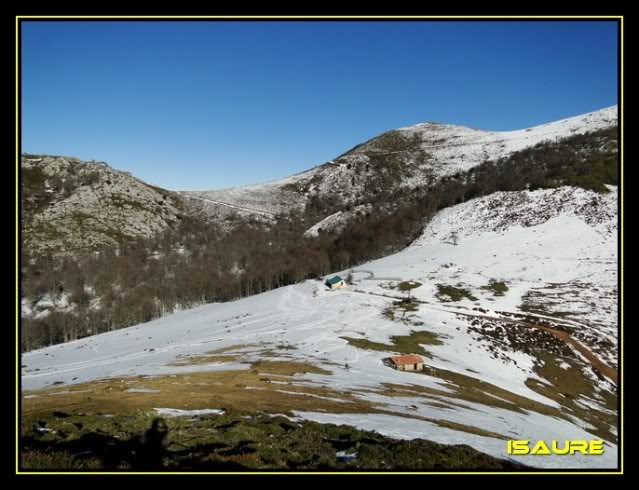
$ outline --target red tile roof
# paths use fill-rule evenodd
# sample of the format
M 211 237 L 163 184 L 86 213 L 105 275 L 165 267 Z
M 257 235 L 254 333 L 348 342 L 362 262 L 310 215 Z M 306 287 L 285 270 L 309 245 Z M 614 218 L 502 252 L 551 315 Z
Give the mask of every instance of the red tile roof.
M 409 364 L 424 363 L 423 359 L 419 356 L 410 354 L 412 355 L 404 355 L 394 356 L 389 359 L 395 364 L 401 365 L 405 364 Z

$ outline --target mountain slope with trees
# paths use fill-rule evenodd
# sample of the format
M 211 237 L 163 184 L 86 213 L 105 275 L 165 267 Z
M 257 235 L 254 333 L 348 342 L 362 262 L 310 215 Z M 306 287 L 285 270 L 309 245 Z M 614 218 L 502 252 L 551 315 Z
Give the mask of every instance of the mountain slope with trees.
M 210 302 L 233 300 L 353 266 L 401 250 L 417 238 L 430 219 L 441 209 L 499 191 L 515 191 L 574 186 L 605 194 L 617 182 L 618 136 L 616 125 L 581 134 L 573 123 L 574 135 L 558 139 L 548 139 L 497 159 L 488 159 L 465 170 L 440 176 L 429 184 L 368 194 L 354 206 L 335 198 L 335 192 L 317 193 L 302 207 L 268 220 L 241 213 L 231 213 L 222 218 L 210 215 L 204 203 L 146 185 L 139 180 L 101 164 L 57 157 L 25 157 L 22 172 L 23 241 L 21 266 L 22 348 L 27 350 L 140 323 L 179 309 Z M 344 155 L 351 159 L 354 151 L 373 152 L 389 142 L 378 138 Z M 69 240 L 83 240 L 90 235 L 94 243 L 72 242 L 86 253 L 58 254 L 56 250 L 70 250 Z M 602 111 L 606 117 L 587 116 L 590 126 L 605 125 L 609 111 Z M 82 218 L 71 219 L 78 202 L 82 202 Z M 112 220 L 103 220 L 101 212 L 117 216 Z M 51 227 L 56 231 L 50 241 L 45 232 Z

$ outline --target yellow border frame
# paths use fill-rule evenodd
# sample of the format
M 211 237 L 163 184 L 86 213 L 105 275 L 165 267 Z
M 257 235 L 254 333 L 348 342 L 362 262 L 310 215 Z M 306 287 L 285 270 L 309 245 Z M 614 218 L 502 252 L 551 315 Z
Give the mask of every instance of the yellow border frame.
M 619 65 L 619 96 L 621 121 L 620 130 L 621 141 L 620 150 L 620 167 L 621 178 L 619 187 L 620 195 L 623 196 L 624 157 L 623 146 L 623 87 L 623 50 L 624 42 L 623 15 L 615 16 L 435 16 L 263 16 L 71 16 L 28 16 L 16 16 L 16 175 L 15 180 L 16 200 L 19 196 L 20 143 L 19 138 L 19 70 L 20 66 L 19 53 L 19 24 L 21 20 L 36 19 L 118 19 L 122 20 L 151 19 L 192 20 L 196 19 L 241 20 L 261 19 L 266 20 L 335 20 L 339 19 L 390 20 L 423 20 L 427 19 L 444 20 L 468 19 L 491 20 L 515 19 L 520 20 L 549 19 L 618 20 L 620 30 Z M 430 471 L 418 472 L 377 472 L 373 471 L 353 472 L 323 472 L 311 471 L 289 472 L 252 472 L 126 472 L 122 471 L 106 472 L 80 472 L 58 471 L 27 472 L 19 470 L 19 407 L 20 401 L 19 384 L 20 368 L 16 372 L 16 475 L 168 475 L 341 475 L 571 475 L 624 475 L 624 441 L 622 436 L 618 447 L 620 466 L 618 471 L 574 471 L 494 472 L 452 471 L 434 472 Z M 620 205 L 620 277 L 620 361 L 621 385 L 620 408 L 622 408 L 624 396 L 622 387 L 624 379 L 623 344 L 623 221 L 624 211 L 622 198 Z M 16 292 L 16 365 L 20 366 L 19 328 L 20 302 L 18 285 Z M 16 286 L 19 282 L 19 202 L 16 201 Z M 618 412 L 619 420 L 619 435 L 623 436 L 623 409 Z

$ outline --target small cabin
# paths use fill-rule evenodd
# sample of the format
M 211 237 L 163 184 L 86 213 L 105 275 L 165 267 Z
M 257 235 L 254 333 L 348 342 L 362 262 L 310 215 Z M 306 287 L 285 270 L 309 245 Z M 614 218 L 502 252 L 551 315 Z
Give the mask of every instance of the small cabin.
M 346 287 L 346 282 L 339 276 L 335 276 L 326 280 L 325 285 L 330 289 L 337 289 Z
M 408 355 L 404 355 L 394 356 L 389 358 L 390 366 L 397 370 L 406 371 L 419 371 L 423 370 L 424 362 L 422 358 L 417 355 L 412 354 Z

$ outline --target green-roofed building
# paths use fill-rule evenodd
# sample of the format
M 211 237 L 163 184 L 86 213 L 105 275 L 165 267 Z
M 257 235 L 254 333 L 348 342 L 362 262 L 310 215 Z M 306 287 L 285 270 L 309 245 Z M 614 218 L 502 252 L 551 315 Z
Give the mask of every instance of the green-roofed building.
M 335 289 L 342 288 L 346 286 L 346 282 L 339 276 L 333 276 L 332 278 L 328 278 L 325 283 L 327 287 L 331 289 Z

